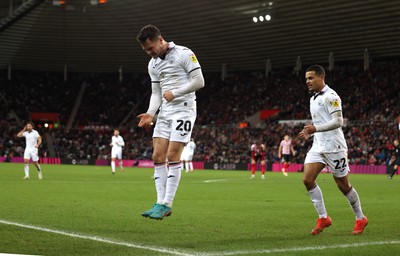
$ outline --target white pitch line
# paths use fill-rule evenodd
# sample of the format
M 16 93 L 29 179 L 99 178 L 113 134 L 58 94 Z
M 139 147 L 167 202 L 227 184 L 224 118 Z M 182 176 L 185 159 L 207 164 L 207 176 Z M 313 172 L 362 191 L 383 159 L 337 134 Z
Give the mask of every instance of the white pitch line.
M 149 246 L 142 245 L 126 242 L 113 240 L 99 237 L 95 236 L 90 236 L 76 233 L 72 233 L 60 230 L 45 228 L 37 226 L 23 224 L 0 219 L 0 223 L 8 225 L 16 226 L 40 231 L 45 232 L 57 234 L 71 237 L 78 238 L 100 242 L 106 243 L 114 245 L 119 245 L 134 248 L 152 251 L 181 256 L 193 256 L 195 255 L 184 252 L 178 251 L 174 249 L 165 248 L 161 247 Z
M 233 181 L 240 181 L 247 180 L 247 178 L 243 179 L 243 178 L 239 179 L 221 179 L 205 180 L 202 182 L 207 183 L 218 182 Z
M 278 248 L 274 249 L 256 250 L 229 251 L 223 252 L 208 253 L 200 254 L 202 256 L 225 256 L 234 255 L 257 254 L 267 254 L 284 253 L 291 252 L 308 251 L 315 250 L 336 249 L 358 247 L 378 245 L 383 245 L 400 244 L 400 240 L 395 240 L 391 241 L 387 241 L 367 242 L 361 243 L 341 244 L 325 246 L 314 246 L 302 247 L 284 248 L 280 249 Z
M 361 247 L 377 245 L 387 245 L 400 244 L 400 240 L 385 241 L 367 242 L 361 243 L 341 244 L 325 246 L 311 246 L 303 247 L 281 248 L 258 250 L 225 251 L 208 253 L 203 252 L 197 252 L 189 253 L 180 251 L 173 249 L 151 246 L 147 246 L 126 242 L 107 239 L 95 236 L 90 236 L 58 230 L 23 224 L 0 219 L 0 223 L 31 229 L 77 238 L 89 240 L 111 244 L 152 251 L 175 255 L 184 256 L 225 256 L 234 255 L 257 254 L 271 254 L 278 253 L 295 252 L 316 250 L 335 249 Z
M 228 179 L 217 179 L 213 180 L 205 180 L 204 183 L 220 182 L 228 181 Z

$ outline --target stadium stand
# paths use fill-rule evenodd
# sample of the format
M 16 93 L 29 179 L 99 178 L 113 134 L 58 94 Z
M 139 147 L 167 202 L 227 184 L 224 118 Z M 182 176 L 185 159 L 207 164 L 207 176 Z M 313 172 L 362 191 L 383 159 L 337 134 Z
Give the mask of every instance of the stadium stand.
M 39 128 L 42 135 L 51 136 L 51 145 L 46 145 L 45 140 L 40 155 L 64 158 L 109 159 L 109 143 L 113 128 L 119 128 L 126 141 L 124 159 L 151 159 L 152 152 L 151 139 L 151 132 L 136 127 L 136 115 L 147 109 L 150 86 L 147 74 L 127 74 L 121 82 L 116 74 L 69 74 L 67 81 L 60 73 L 15 71 L 10 81 L 6 76 L 0 76 L 1 99 L 6 107 L 0 110 L 1 119 L 0 126 L 1 141 L 0 156 L 20 156 L 23 152 L 23 142 L 14 136 L 21 128 L 21 124 L 30 119 L 29 112 L 48 112 L 59 113 L 61 126 L 56 129 Z M 292 136 L 297 154 L 293 162 L 302 163 L 311 141 L 304 142 L 297 139 L 297 135 L 303 125 L 292 122 L 281 124 L 278 120 L 309 120 L 308 102 L 309 96 L 303 79 L 289 70 L 284 68 L 275 71 L 267 78 L 260 72 L 230 74 L 223 82 L 217 74 L 206 74 L 206 87 L 197 93 L 198 103 L 198 116 L 193 134 L 197 145 L 194 161 L 237 163 L 249 161 L 249 146 L 255 140 L 262 140 L 267 146 L 266 159 L 270 162 L 277 161 L 277 152 L 279 143 L 284 133 Z M 344 129 L 349 148 L 349 161 L 353 164 L 381 165 L 387 163 L 390 157 L 391 142 L 399 135 L 398 120 L 400 108 L 396 103 L 399 97 L 400 79 L 400 61 L 393 60 L 373 63 L 368 71 L 363 71 L 361 63 L 346 63 L 337 67 L 327 74 L 327 81 L 342 97 L 346 125 Z M 277 114 L 261 122 L 256 127 L 239 128 L 238 124 L 261 110 L 266 109 L 280 110 Z M 71 130 L 65 128 L 75 106 L 78 110 L 73 119 Z M 75 99 L 84 83 L 85 87 L 80 103 Z

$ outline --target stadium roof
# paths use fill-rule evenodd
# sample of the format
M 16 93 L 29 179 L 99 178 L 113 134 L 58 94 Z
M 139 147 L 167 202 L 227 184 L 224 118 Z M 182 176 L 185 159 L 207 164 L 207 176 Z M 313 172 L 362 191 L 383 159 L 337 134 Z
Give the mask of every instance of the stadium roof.
M 398 0 L 325 0 L 276 0 L 272 1 L 246 0 L 170 0 L 107 0 L 105 4 L 97 4 L 100 0 L 7 0 L 0 3 L 0 68 L 7 68 L 10 63 L 14 69 L 62 71 L 66 63 L 69 71 L 100 72 L 117 72 L 121 65 L 124 71 L 147 72 L 147 63 L 149 58 L 143 51 L 135 38 L 141 27 L 147 24 L 153 24 L 159 27 L 165 39 L 191 48 L 196 54 L 204 70 L 209 71 L 220 71 L 225 62 L 229 70 L 257 70 L 264 69 L 268 58 L 274 66 L 295 66 L 297 56 L 301 56 L 302 63 L 327 63 L 329 53 L 332 52 L 336 61 L 362 59 L 364 50 L 367 47 L 371 58 L 400 55 L 400 5 Z M 23 2 L 37 4 L 19 12 L 15 11 Z M 265 16 L 271 15 L 271 21 L 253 22 L 253 17 Z M 13 16 L 7 18 L 10 14 L 10 3 L 13 3 Z M 64 1 L 65 5 L 53 5 Z

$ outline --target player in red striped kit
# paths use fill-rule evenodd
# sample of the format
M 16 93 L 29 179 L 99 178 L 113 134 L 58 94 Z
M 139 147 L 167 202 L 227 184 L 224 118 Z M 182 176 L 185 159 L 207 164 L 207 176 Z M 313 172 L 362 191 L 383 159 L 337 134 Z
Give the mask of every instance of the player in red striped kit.
M 289 135 L 285 135 L 283 140 L 281 142 L 278 151 L 278 156 L 281 160 L 282 159 L 283 166 L 282 171 L 283 175 L 287 176 L 289 175 L 285 172 L 287 171 L 290 164 L 290 159 L 291 155 L 295 156 L 295 152 L 290 139 Z
M 255 172 L 256 164 L 259 160 L 261 164 L 261 170 L 262 174 L 261 178 L 264 179 L 265 179 L 265 145 L 258 142 L 255 142 L 255 143 L 251 145 L 251 168 L 252 174 L 251 178 L 255 178 Z

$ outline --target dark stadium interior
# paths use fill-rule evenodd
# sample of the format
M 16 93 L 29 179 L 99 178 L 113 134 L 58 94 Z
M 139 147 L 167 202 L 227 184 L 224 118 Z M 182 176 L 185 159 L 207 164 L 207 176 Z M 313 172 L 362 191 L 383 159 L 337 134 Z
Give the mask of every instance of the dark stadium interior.
M 310 64 L 319 63 L 329 69 L 328 56 L 332 51 L 335 61 L 334 68 L 327 73 L 327 82 L 341 95 L 346 123 L 344 130 L 349 148 L 350 163 L 376 165 L 387 164 L 394 139 L 399 137 L 400 97 L 400 6 L 397 1 L 275 1 L 271 5 L 267 2 L 238 0 L 234 1 L 175 1 L 173 6 L 168 1 L 152 0 L 142 1 L 108 0 L 106 4 L 91 5 L 89 0 L 66 0 L 66 5 L 54 5 L 54 1 L 0 1 L 0 103 L 0 156 L 22 156 L 24 141 L 15 137 L 25 121 L 30 120 L 30 112 L 46 112 L 59 113 L 60 127 L 54 128 L 38 127 L 45 141 L 40 149 L 40 155 L 67 158 L 109 159 L 109 144 L 113 128 L 120 128 L 126 142 L 124 159 L 152 159 L 151 130 L 138 129 L 136 115 L 146 111 L 150 94 L 150 81 L 147 72 L 148 57 L 134 38 L 143 25 L 151 23 L 159 26 L 166 39 L 189 46 L 196 53 L 205 75 L 206 87 L 197 92 L 198 115 L 193 135 L 197 145 L 194 161 L 223 162 L 249 162 L 250 146 L 255 139 L 266 143 L 268 162 L 276 161 L 279 143 L 285 133 L 293 137 L 297 154 L 294 162 L 302 163 L 310 142 L 299 141 L 296 137 L 304 124 L 280 124 L 279 120 L 298 120 L 309 119 L 309 96 L 304 80 L 304 69 Z M 254 126 L 239 129 L 239 124 L 264 109 L 278 109 L 280 113 Z M 25 2 L 37 4 L 22 15 L 9 15 Z M 254 23 L 251 16 L 271 13 L 271 21 Z M 369 67 L 365 69 L 364 56 L 366 48 L 369 54 Z M 271 60 L 272 70 L 266 75 L 266 59 Z M 225 63 L 228 74 L 222 79 L 221 73 Z M 300 55 L 301 69 L 296 71 L 296 61 Z
M 365 48 L 375 57 L 398 56 L 400 52 L 400 6 L 396 0 L 359 0 L 355 1 L 337 0 L 320 1 L 316 0 L 272 1 L 248 0 L 208 0 L 196 1 L 176 0 L 172 2 L 159 0 L 109 0 L 104 4 L 91 5 L 92 0 L 64 0 L 65 5 L 53 5 L 60 0 L 11 0 L 14 10 L 23 2 L 39 3 L 37 6 L 8 26 L 0 25 L 0 68 L 6 68 L 10 64 L 17 69 L 62 71 L 66 63 L 70 72 L 117 72 L 121 65 L 126 72 L 146 72 L 147 57 L 137 43 L 135 38 L 142 25 L 153 24 L 159 27 L 167 41 L 172 40 L 178 44 L 187 45 L 196 53 L 205 71 L 210 72 L 220 71 L 222 64 L 226 64 L 229 70 L 239 71 L 264 69 L 266 60 L 270 59 L 273 67 L 286 67 L 294 65 L 299 55 L 303 63 L 325 63 L 331 51 L 336 61 L 362 59 Z M 0 1 L 0 19 L 7 17 L 10 11 L 10 0 Z M 254 23 L 251 18 L 271 14 L 272 20 Z

